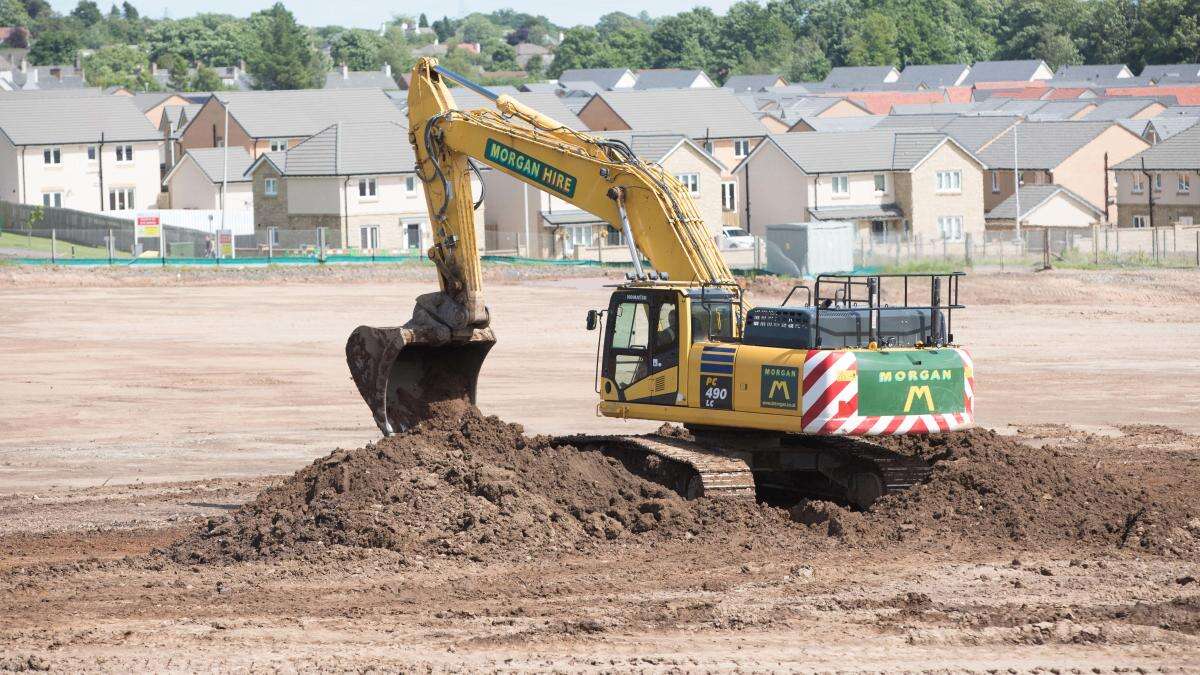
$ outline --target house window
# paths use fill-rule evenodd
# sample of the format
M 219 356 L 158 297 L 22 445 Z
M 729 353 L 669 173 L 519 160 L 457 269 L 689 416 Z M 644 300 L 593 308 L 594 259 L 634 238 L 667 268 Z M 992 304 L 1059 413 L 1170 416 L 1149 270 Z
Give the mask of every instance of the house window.
M 705 152 L 711 155 L 714 150 L 714 146 L 713 142 L 709 141 L 705 141 L 703 144 L 703 148 Z
M 1145 190 L 1144 176 L 1141 174 L 1133 174 L 1131 191 L 1135 194 L 1142 194 Z
M 270 140 L 270 152 L 281 152 L 287 150 L 288 142 L 285 138 L 281 140 Z
M 128 188 L 114 188 L 109 190 L 109 206 L 110 210 L 127 210 L 135 208 L 134 203 L 134 188 L 130 187 Z
M 578 226 L 572 226 L 569 230 L 569 241 L 572 246 L 586 247 L 592 245 L 592 237 L 593 227 L 590 225 L 582 225 Z
M 833 195 L 845 197 L 849 195 L 848 176 L 843 175 L 841 176 L 833 176 L 831 180 L 832 190 Z
M 1177 180 L 1177 192 L 1180 194 L 1188 194 L 1190 191 L 1190 175 L 1186 173 L 1179 173 Z
M 89 162 L 96 161 L 98 154 L 98 149 L 96 145 L 88 145 L 86 150 L 87 154 L 87 158 Z
M 961 192 L 961 171 L 957 170 L 945 170 L 936 172 L 936 191 L 942 193 L 954 193 Z
M 377 193 L 377 183 L 375 178 L 367 178 L 358 180 L 358 189 L 360 198 L 375 197 Z
M 999 172 L 994 170 L 991 173 L 991 189 L 992 193 L 997 193 L 1000 191 L 999 180 Z
M 61 165 L 61 149 L 56 147 L 54 148 L 47 148 L 43 150 L 44 165 Z
M 625 244 L 622 230 L 613 228 L 609 228 L 607 232 L 606 243 L 609 246 L 621 246 Z
M 378 237 L 379 229 L 377 225 L 360 226 L 360 248 L 363 250 L 373 250 L 378 248 L 379 241 Z
M 874 174 L 874 188 L 876 193 L 885 193 L 887 190 L 886 174 Z
M 416 192 L 416 180 L 415 176 L 405 176 L 405 189 L 406 193 L 410 196 L 414 196 Z
M 42 193 L 43 202 L 43 206 L 58 207 L 62 207 L 62 199 L 63 193 L 56 191 L 54 192 L 46 192 Z
M 1180 226 L 1186 227 L 1190 227 L 1194 225 L 1193 216 L 1179 216 L 1177 223 Z
M 734 140 L 734 153 L 735 157 L 742 158 L 748 156 L 750 149 L 750 142 L 747 140 Z
M 278 195 L 278 179 L 269 177 L 264 179 L 264 195 L 273 197 Z
M 1162 192 L 1162 174 L 1157 172 L 1154 176 L 1154 186 L 1153 188 L 1155 192 Z
M 727 212 L 736 211 L 737 207 L 736 198 L 736 191 L 737 183 L 733 181 L 726 181 L 721 184 L 722 209 Z
M 1148 223 L 1148 217 L 1143 215 L 1135 215 L 1132 219 L 1132 223 L 1133 227 L 1138 228 L 1143 228 L 1147 227 Z
M 958 241 L 962 239 L 963 235 L 962 228 L 963 218 L 960 216 L 940 216 L 938 219 L 939 230 L 943 239 L 954 241 Z
M 116 162 L 133 162 L 133 150 L 132 145 L 127 144 L 119 145 L 121 144 L 115 146 L 116 156 Z
M 699 195 L 700 186 L 699 185 L 699 173 L 685 173 L 683 174 L 676 174 L 675 177 L 688 191 L 693 196 Z
M 278 227 L 273 226 L 268 228 L 270 245 L 273 247 L 280 247 L 280 241 Z

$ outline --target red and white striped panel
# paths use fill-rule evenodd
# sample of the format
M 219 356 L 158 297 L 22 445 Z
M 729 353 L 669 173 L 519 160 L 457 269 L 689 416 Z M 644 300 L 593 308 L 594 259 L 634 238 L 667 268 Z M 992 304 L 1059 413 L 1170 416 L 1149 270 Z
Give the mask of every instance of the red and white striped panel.
M 858 414 L 858 384 L 857 361 L 853 352 L 843 351 L 810 350 L 806 356 L 803 372 L 802 428 L 805 433 L 828 435 L 892 435 L 937 433 L 965 428 L 973 425 L 973 407 L 974 389 L 973 364 L 965 350 L 955 349 L 962 359 L 965 368 L 964 411 L 959 413 L 883 416 L 863 416 Z

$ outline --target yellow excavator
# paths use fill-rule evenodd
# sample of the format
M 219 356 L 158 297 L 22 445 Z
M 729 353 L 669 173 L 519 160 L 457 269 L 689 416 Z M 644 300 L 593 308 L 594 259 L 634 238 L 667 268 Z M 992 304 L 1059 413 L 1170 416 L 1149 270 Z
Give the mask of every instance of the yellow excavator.
M 821 275 L 810 285 L 797 285 L 780 306 L 750 306 L 684 186 L 660 166 L 637 157 L 626 143 L 571 129 L 505 95 L 498 95 L 425 57 L 414 66 L 408 96 L 409 135 L 427 202 L 435 241 L 428 253 L 438 272 L 441 290 L 418 297 L 411 321 L 397 328 L 358 327 L 345 347 L 351 373 L 380 430 L 387 436 L 420 422 L 435 401 L 474 398 L 479 369 L 496 339 L 483 298 L 480 256 L 473 215 L 479 205 L 472 192 L 473 159 L 572 204 L 619 229 L 629 249 L 633 269 L 615 289 L 606 308 L 587 311 L 586 328 L 602 328 L 595 381 L 601 415 L 682 423 L 687 434 L 570 437 L 575 445 L 597 447 L 689 497 L 723 495 L 779 501 L 815 495 L 865 507 L 884 494 L 909 487 L 926 477 L 930 468 L 920 459 L 887 450 L 865 437 L 937 433 L 972 427 L 974 376 L 970 355 L 953 343 L 952 312 L 958 308 L 959 273 L 912 275 Z M 456 82 L 494 101 L 494 109 L 458 110 L 447 81 Z

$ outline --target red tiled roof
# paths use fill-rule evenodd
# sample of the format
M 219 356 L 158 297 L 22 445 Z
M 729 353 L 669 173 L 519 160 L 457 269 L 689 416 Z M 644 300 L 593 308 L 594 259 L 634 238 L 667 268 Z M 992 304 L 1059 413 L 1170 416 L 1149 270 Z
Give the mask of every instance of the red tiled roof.
M 1052 88 L 1043 98 L 1043 100 L 1069 100 L 1078 99 L 1084 93 L 1089 90 L 1085 88 L 1071 87 Z
M 988 82 L 978 82 L 973 86 L 977 89 L 1004 89 L 1027 88 L 1045 88 L 1049 86 L 1045 80 L 1035 80 L 1033 81 L 1010 81 Z
M 1107 96 L 1127 96 L 1144 97 L 1175 96 L 1179 105 L 1200 105 L 1200 84 L 1192 85 L 1176 85 L 1108 88 L 1104 91 Z
M 945 98 L 948 103 L 970 103 L 973 98 L 973 89 L 969 86 L 950 86 L 944 88 Z
M 990 91 L 992 97 L 1005 98 L 1023 100 L 1040 100 L 1049 90 L 1045 87 L 1023 87 L 1021 88 L 1016 88 L 994 89 Z
M 946 98 L 941 90 L 931 90 L 914 92 L 906 91 L 884 92 L 845 92 L 837 95 L 850 100 L 868 110 L 873 114 L 886 115 L 890 113 L 893 106 L 899 104 L 916 104 L 939 103 L 945 102 Z

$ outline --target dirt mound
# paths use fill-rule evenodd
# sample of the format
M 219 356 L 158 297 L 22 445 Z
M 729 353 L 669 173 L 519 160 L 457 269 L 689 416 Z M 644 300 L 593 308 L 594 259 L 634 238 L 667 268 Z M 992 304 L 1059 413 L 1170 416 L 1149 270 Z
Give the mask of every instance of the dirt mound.
M 750 504 L 689 503 L 665 488 L 629 473 L 619 462 L 598 452 L 554 445 L 549 437 L 525 437 L 521 426 L 482 416 L 473 406 L 454 401 L 439 408 L 434 416 L 409 431 L 356 450 L 338 450 L 283 481 L 227 517 L 210 519 L 199 530 L 167 551 L 178 562 L 221 562 L 305 555 L 336 545 L 384 549 L 412 555 L 448 555 L 491 560 L 551 554 L 633 535 L 686 536 L 716 529 L 715 523 L 770 521 L 788 528 L 787 516 Z
M 892 449 L 925 458 L 935 465 L 929 481 L 904 492 L 884 497 L 867 513 L 855 513 L 828 502 L 803 502 L 792 509 L 793 519 L 851 543 L 872 546 L 905 541 L 996 545 L 1078 545 L 1127 548 L 1179 555 L 1200 550 L 1200 539 L 1189 529 L 1200 509 L 1186 497 L 1194 491 L 1187 489 L 1160 490 L 1148 488 L 1147 475 L 1159 470 L 1148 457 L 1141 471 L 1111 472 L 1088 455 L 1087 447 L 1033 447 L 985 429 L 926 437 L 896 437 L 881 441 Z M 1130 451 L 1137 447 L 1136 439 L 1126 439 Z

